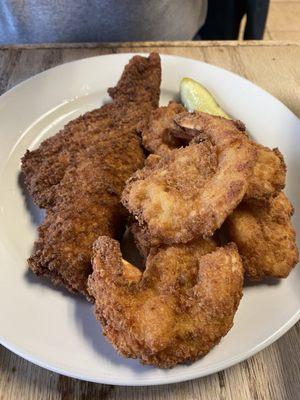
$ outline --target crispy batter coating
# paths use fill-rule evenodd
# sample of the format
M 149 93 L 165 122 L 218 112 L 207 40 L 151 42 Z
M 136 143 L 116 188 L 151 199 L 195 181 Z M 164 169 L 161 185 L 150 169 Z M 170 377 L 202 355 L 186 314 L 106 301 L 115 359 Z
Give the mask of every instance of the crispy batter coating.
M 92 272 L 91 264 L 92 244 L 100 234 L 118 238 L 124 227 L 126 213 L 119 201 L 125 182 L 135 170 L 143 166 L 144 157 L 136 131 L 137 126 L 143 118 L 147 118 L 153 108 L 158 106 L 161 75 L 160 57 L 153 53 L 147 59 L 136 55 L 127 65 L 116 87 L 108 90 L 114 101 L 71 122 L 56 135 L 42 143 L 37 150 L 26 153 L 22 160 L 22 170 L 25 176 L 27 186 L 36 203 L 47 210 L 45 221 L 39 229 L 39 236 L 32 255 L 29 260 L 30 267 L 36 274 L 49 276 L 54 283 L 62 283 L 71 291 L 87 294 L 86 284 L 88 275 Z
M 146 259 L 151 249 L 151 247 L 157 247 L 161 244 L 160 243 L 159 241 L 155 242 L 155 239 L 151 238 L 149 234 L 149 232 L 146 226 L 141 226 L 136 222 L 135 222 L 130 226 L 130 230 L 137 248 L 141 256 L 145 259 Z
M 277 148 L 272 150 L 259 144 L 252 142 L 252 145 L 257 149 L 257 158 L 253 169 L 253 173 L 249 181 L 249 185 L 245 196 L 244 201 L 258 205 L 262 205 L 268 203 L 273 198 L 277 196 L 281 190 L 283 190 L 285 186 L 286 168 L 283 157 L 279 150 Z
M 130 226 L 130 230 L 137 248 L 141 256 L 146 260 L 146 259 L 150 252 L 151 248 L 156 248 L 162 245 L 161 244 L 161 243 L 150 236 L 149 231 L 148 231 L 146 226 L 141 226 L 136 222 L 135 222 Z M 203 243 L 207 242 L 213 246 L 217 245 L 214 237 L 212 238 L 202 239 Z
M 181 128 L 173 121 L 173 117 L 177 114 L 185 111 L 185 108 L 180 104 L 170 100 L 168 106 L 162 107 L 152 111 L 150 115 L 149 120 L 139 127 L 142 135 L 142 142 L 145 148 L 151 153 L 157 154 L 163 157 L 175 148 L 181 147 L 186 141 L 183 139 L 176 137 L 176 131 L 181 130 Z
M 226 222 L 226 226 L 230 240 L 236 243 L 244 265 L 246 276 L 251 280 L 259 280 L 265 277 L 286 278 L 298 261 L 299 256 L 295 240 L 295 231 L 291 222 L 291 217 L 293 213 L 293 207 L 282 191 L 278 196 L 270 201 L 270 204 L 259 207 L 249 204 L 242 203 L 228 218 Z
M 164 243 L 172 243 L 187 242 L 199 236 L 209 237 L 220 227 L 228 215 L 233 211 L 243 198 L 245 194 L 256 156 L 255 151 L 245 135 L 237 134 L 238 127 L 232 121 L 228 121 L 228 129 L 218 130 L 213 130 L 209 138 L 214 141 L 213 145 L 210 140 L 204 140 L 199 143 L 193 143 L 184 148 L 174 150 L 168 155 L 162 159 L 148 157 L 148 161 L 144 169 L 137 171 L 127 183 L 122 196 L 122 202 L 137 219 L 141 225 L 146 225 L 151 237 Z M 201 124 L 202 114 L 181 113 L 174 117 L 176 121 L 181 126 L 198 130 L 198 120 Z
M 108 90 L 114 102 L 85 114 L 67 124 L 62 130 L 52 137 L 42 142 L 38 149 L 32 151 L 28 150 L 22 160 L 22 169 L 24 173 L 27 186 L 37 205 L 46 209 L 54 203 L 57 186 L 62 179 L 67 168 L 78 164 L 77 156 L 82 158 L 86 156 L 81 152 L 94 147 L 100 141 L 111 140 L 111 136 L 115 136 L 115 132 L 107 136 L 111 130 L 115 130 L 122 127 L 127 134 L 135 131 L 137 124 L 142 122 L 157 105 L 159 100 L 161 73 L 160 59 L 158 54 L 152 53 L 148 59 L 136 55 L 126 67 L 117 86 Z M 129 134 L 128 141 L 132 140 L 136 141 L 136 136 L 133 140 Z
M 218 146 L 226 145 L 227 139 L 231 139 L 235 136 L 240 136 L 244 139 L 248 139 L 245 129 L 245 125 L 240 121 L 227 119 L 202 112 L 195 112 L 191 113 L 185 112 L 178 115 L 175 115 L 173 119 L 175 123 L 181 127 L 181 130 L 174 131 L 174 135 L 185 138 L 189 140 L 193 139 L 195 136 L 199 136 L 203 138 L 210 137 Z
M 162 107 L 152 113 L 148 124 L 146 124 L 142 132 L 144 146 L 151 152 L 163 156 L 168 153 L 173 149 L 185 145 L 196 136 L 205 137 L 205 135 L 211 136 L 223 131 L 242 133 L 246 136 L 245 127 L 240 121 L 235 121 L 212 115 L 203 113 L 198 113 L 197 129 L 194 129 L 194 125 L 185 123 L 185 127 L 176 125 L 177 118 L 176 115 L 182 111 L 183 107 L 180 107 L 177 103 L 171 102 L 168 107 Z M 254 204 L 260 205 L 268 203 L 270 199 L 277 196 L 285 186 L 286 168 L 282 154 L 277 148 L 272 150 L 257 143 L 249 139 L 256 151 L 257 157 L 253 170 L 253 174 L 249 182 L 244 201 Z M 181 117 L 179 116 L 179 123 Z
M 285 184 L 286 168 L 283 157 L 278 149 L 270 149 L 254 142 L 249 139 L 256 153 L 256 160 L 254 165 L 252 174 L 248 182 L 248 187 L 244 199 L 245 201 L 257 204 L 266 204 L 272 198 L 277 196 L 280 191 L 284 188 Z M 235 133 L 239 134 L 243 133 L 246 139 L 245 126 L 239 121 L 235 121 L 222 118 L 203 113 L 198 113 L 197 125 L 186 122 L 182 123 L 180 115 L 173 118 L 186 130 L 173 130 L 172 134 L 191 140 L 196 136 L 204 137 L 207 136 L 214 138 L 225 132 L 229 134 Z
M 223 248 L 216 248 L 211 244 L 200 239 L 186 245 L 182 244 L 151 250 L 143 273 L 135 267 L 122 260 L 119 243 L 109 238 L 100 237 L 94 245 L 93 274 L 89 276 L 88 285 L 90 293 L 95 299 L 95 310 L 97 319 L 101 322 L 104 334 L 120 354 L 126 357 L 139 358 L 143 363 L 165 368 L 193 361 L 206 354 L 226 334 L 233 324 L 233 319 L 242 295 L 243 275 L 243 267 L 235 245 L 231 244 Z
M 149 155 L 144 169 L 140 170 L 128 181 L 122 197 L 123 204 L 136 215 L 140 223 L 146 224 L 151 236 L 159 241 L 167 243 L 186 241 L 193 239 L 193 229 L 197 228 L 195 224 L 197 216 L 196 212 L 201 191 L 206 181 L 214 175 L 217 167 L 217 160 L 215 147 L 208 141 L 198 144 L 193 144 L 185 148 L 174 150 L 165 158 Z

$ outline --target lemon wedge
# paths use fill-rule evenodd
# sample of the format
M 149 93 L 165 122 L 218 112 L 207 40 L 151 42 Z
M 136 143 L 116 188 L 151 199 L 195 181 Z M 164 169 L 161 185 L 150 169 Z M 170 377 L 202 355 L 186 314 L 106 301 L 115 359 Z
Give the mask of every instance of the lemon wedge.
M 194 80 L 190 78 L 183 78 L 180 83 L 180 94 L 181 100 L 183 104 L 189 112 L 195 111 L 199 111 L 214 115 L 219 116 L 229 119 L 231 118 L 225 112 L 218 104 L 210 92 L 202 85 Z

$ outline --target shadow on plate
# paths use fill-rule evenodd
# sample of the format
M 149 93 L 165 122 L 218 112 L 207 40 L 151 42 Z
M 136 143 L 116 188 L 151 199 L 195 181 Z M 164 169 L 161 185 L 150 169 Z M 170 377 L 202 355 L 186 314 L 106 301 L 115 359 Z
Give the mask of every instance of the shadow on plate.
M 126 367 L 132 369 L 136 373 L 141 374 L 149 372 L 153 367 L 141 365 L 139 361 L 131 359 L 127 359 L 120 356 L 101 332 L 101 326 L 96 319 L 93 312 L 93 308 L 91 304 L 89 304 L 81 299 L 78 299 L 75 303 L 75 317 L 78 327 L 82 332 L 84 336 L 89 342 L 97 354 L 99 354 L 99 364 L 101 361 L 101 357 L 104 357 L 114 364 Z
M 36 226 L 39 226 L 43 221 L 45 216 L 45 212 L 37 206 L 34 203 L 31 196 L 28 191 L 25 184 L 25 177 L 23 173 L 19 171 L 18 178 L 18 185 L 21 190 L 26 208 L 30 215 L 32 223 Z
M 276 278 L 265 278 L 260 281 L 256 282 L 254 281 L 250 281 L 245 278 L 244 287 L 264 286 L 274 286 L 279 285 L 281 280 Z
M 81 296 L 83 301 L 85 301 L 84 297 L 80 295 L 73 294 L 66 289 L 65 287 L 58 285 L 56 286 L 52 284 L 50 280 L 46 277 L 40 276 L 35 275 L 29 268 L 27 268 L 25 274 L 24 272 L 25 281 L 31 285 L 37 285 L 42 286 L 50 290 L 54 290 L 63 296 L 71 298 L 76 301 L 81 298 L 79 297 Z
M 74 316 L 78 329 L 80 329 L 84 337 L 90 344 L 98 355 L 99 353 L 99 364 L 101 361 L 101 357 L 104 357 L 114 364 L 121 365 L 131 368 L 134 372 L 139 374 L 148 372 L 153 367 L 143 366 L 138 361 L 124 358 L 117 353 L 109 342 L 103 335 L 101 331 L 101 326 L 95 318 L 92 304 L 87 301 L 83 296 L 70 293 L 68 290 L 61 286 L 54 286 L 47 278 L 36 276 L 29 268 L 24 275 L 27 282 L 32 285 L 41 285 L 50 290 L 54 290 L 64 297 L 68 297 L 72 302 L 72 306 L 74 309 Z

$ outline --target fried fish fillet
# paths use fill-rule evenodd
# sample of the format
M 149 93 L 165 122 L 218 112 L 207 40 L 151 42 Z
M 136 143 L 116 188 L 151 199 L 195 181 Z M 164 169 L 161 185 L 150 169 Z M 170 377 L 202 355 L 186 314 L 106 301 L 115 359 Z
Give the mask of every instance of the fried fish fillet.
M 286 278 L 298 261 L 299 256 L 295 240 L 295 231 L 291 222 L 291 217 L 293 213 L 293 207 L 282 191 L 278 196 L 271 200 L 269 204 L 259 207 L 249 204 L 242 203 L 228 218 L 226 222 L 226 226 L 229 239 L 237 244 L 238 250 L 242 258 L 245 271 L 247 277 L 252 280 L 259 280 L 265 277 Z
M 170 100 L 168 106 L 160 107 L 151 112 L 149 120 L 139 126 L 139 130 L 141 131 L 143 146 L 151 153 L 157 154 L 161 156 L 164 156 L 174 149 L 179 147 L 186 142 L 185 140 L 177 137 L 175 131 L 180 130 L 179 126 L 173 121 L 174 116 L 179 113 L 184 112 L 185 108 L 180 104 Z
M 92 272 L 91 262 L 92 244 L 99 235 L 105 235 L 116 238 L 121 234 L 125 221 L 125 211 L 119 201 L 125 182 L 135 170 L 143 166 L 144 156 L 136 130 L 137 125 L 158 105 L 160 89 L 161 73 L 160 57 L 154 53 L 147 58 L 139 56 L 133 57 L 125 69 L 116 87 L 108 90 L 113 102 L 105 105 L 70 122 L 55 136 L 43 142 L 37 150 L 27 152 L 22 160 L 22 169 L 28 189 L 37 205 L 46 209 L 46 217 L 44 222 L 39 228 L 39 235 L 32 255 L 29 259 L 29 266 L 38 275 L 45 275 L 51 278 L 54 283 L 64 285 L 73 292 L 87 294 L 86 285 L 88 275 Z
M 169 246 L 151 250 L 146 263 L 146 268 L 143 273 L 132 265 L 122 260 L 119 243 L 113 239 L 100 237 L 94 244 L 93 273 L 88 280 L 88 286 L 91 296 L 95 298 L 95 311 L 97 319 L 101 322 L 104 334 L 120 354 L 126 357 L 137 358 L 145 364 L 149 364 L 164 368 L 172 367 L 178 364 L 194 361 L 209 352 L 232 327 L 233 319 L 242 295 L 243 275 L 243 267 L 235 245 L 231 244 L 219 249 L 211 243 L 199 239 L 191 243 Z
M 209 140 L 191 144 L 187 147 L 174 150 L 158 161 L 158 156 L 149 156 L 145 168 L 136 173 L 128 181 L 122 195 L 122 201 L 129 211 L 134 214 L 140 225 L 146 225 L 151 238 L 167 244 L 185 242 L 189 241 L 200 236 L 208 237 L 213 235 L 214 231 L 220 227 L 228 215 L 234 210 L 244 197 L 248 186 L 248 181 L 252 171 L 256 155 L 255 151 L 245 135 L 237 134 L 238 127 L 230 121 L 230 129 L 212 131 Z M 190 124 L 193 129 L 197 129 L 198 114 L 180 113 L 175 118 L 178 124 L 184 126 Z M 155 157 L 156 162 L 152 162 Z M 214 141 L 213 145 L 210 139 Z

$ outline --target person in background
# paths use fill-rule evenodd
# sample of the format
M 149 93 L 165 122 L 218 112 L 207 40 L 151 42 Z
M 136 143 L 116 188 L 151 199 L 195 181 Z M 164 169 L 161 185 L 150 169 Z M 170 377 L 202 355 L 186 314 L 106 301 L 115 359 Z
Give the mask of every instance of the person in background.
M 0 44 L 25 43 L 81 42 L 147 41 L 164 40 L 189 40 L 193 38 L 205 21 L 207 10 L 207 0 L 0 0 Z
M 205 24 L 196 36 L 204 40 L 236 40 L 238 39 L 242 18 L 246 15 L 246 23 L 243 38 L 246 40 L 258 40 L 263 38 L 270 1 L 268 0 L 209 0 L 207 16 Z

